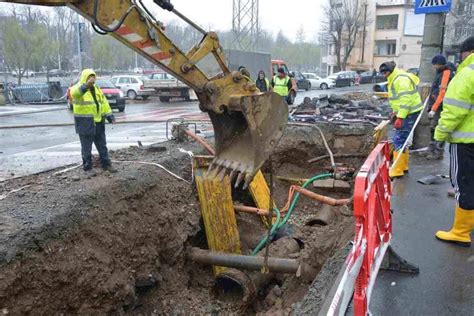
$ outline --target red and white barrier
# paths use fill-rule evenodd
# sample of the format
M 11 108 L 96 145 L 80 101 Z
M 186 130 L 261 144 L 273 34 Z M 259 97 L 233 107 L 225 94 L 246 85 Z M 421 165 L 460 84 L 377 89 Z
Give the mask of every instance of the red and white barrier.
M 367 316 L 370 299 L 378 271 L 384 261 L 387 268 L 405 272 L 418 273 L 418 268 L 411 265 L 397 256 L 389 247 L 392 236 L 392 219 L 390 205 L 391 193 L 391 185 L 389 177 L 389 166 L 390 160 L 388 143 L 379 143 L 369 156 L 356 177 L 354 193 L 354 214 L 356 225 L 353 246 L 346 260 L 344 267 L 339 276 L 339 282 L 336 289 L 330 298 L 331 300 L 328 309 L 321 312 L 327 315 L 344 315 L 352 297 L 354 315 Z M 392 262 L 393 263 L 402 264 L 407 269 L 392 268 Z

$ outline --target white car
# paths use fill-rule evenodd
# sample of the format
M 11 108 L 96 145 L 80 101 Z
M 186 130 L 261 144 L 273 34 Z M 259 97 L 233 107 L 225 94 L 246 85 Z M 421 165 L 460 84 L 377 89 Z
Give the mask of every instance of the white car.
M 139 97 L 143 98 L 145 100 L 149 98 L 154 92 L 154 89 L 145 89 L 144 84 L 141 77 L 137 76 L 125 75 L 115 76 L 110 79 L 111 82 L 125 94 L 128 98 L 133 100 Z
M 326 78 L 322 78 L 317 75 L 313 73 L 303 73 L 303 76 L 311 82 L 311 87 L 317 87 L 324 90 L 327 89 L 332 88 L 335 86 L 335 82 L 333 80 Z
M 19 71 L 24 73 L 23 74 L 22 76 L 26 78 L 33 77 L 35 77 L 35 73 L 33 71 L 29 70 L 22 71 L 24 70 L 22 69 Z M 11 74 L 14 77 L 18 77 L 18 72 L 17 70 L 13 70 Z

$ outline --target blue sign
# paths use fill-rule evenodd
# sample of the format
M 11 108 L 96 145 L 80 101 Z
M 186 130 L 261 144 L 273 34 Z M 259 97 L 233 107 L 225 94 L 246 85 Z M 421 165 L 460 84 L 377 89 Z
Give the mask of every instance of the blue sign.
M 437 13 L 449 12 L 451 8 L 452 2 L 452 0 L 416 0 L 415 3 L 415 14 Z

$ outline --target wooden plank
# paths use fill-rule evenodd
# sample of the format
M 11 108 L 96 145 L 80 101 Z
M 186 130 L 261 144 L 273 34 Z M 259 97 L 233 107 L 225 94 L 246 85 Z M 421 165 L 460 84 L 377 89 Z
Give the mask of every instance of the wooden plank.
M 213 251 L 218 251 L 228 253 L 241 254 L 240 240 L 235 213 L 232 200 L 230 180 L 227 175 L 222 182 L 218 177 L 213 177 L 207 173 L 207 169 L 212 157 L 208 156 L 194 156 L 193 161 L 194 175 L 200 203 L 201 214 L 202 214 L 209 249 Z M 215 276 L 226 269 L 223 267 L 214 266 Z

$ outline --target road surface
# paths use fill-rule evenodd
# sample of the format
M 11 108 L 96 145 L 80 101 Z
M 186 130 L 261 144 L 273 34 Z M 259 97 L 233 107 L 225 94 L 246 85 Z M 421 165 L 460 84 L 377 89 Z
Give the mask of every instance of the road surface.
M 66 165 L 80 162 L 80 144 L 73 125 L 68 126 L 6 129 L 0 129 L 0 181 L 39 172 Z M 113 150 L 137 145 L 139 140 L 144 146 L 166 140 L 166 120 L 176 118 L 184 118 L 194 120 L 208 119 L 207 115 L 199 110 L 197 102 L 179 102 L 162 103 L 153 98 L 147 101 L 140 100 L 128 102 L 124 113 L 114 112 L 118 121 L 162 121 L 158 123 L 135 123 L 111 125 L 107 124 L 107 141 L 109 150 Z M 0 107 L 0 126 L 8 126 L 48 124 L 73 124 L 73 116 L 65 104 L 55 105 L 18 105 Z M 341 93 L 358 90 L 370 90 L 370 84 L 359 87 L 352 87 L 323 90 L 299 91 L 295 104 L 300 104 L 305 96 L 314 97 L 322 94 L 335 93 Z M 200 125 L 201 129 L 211 129 L 210 124 Z

